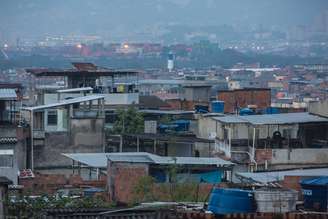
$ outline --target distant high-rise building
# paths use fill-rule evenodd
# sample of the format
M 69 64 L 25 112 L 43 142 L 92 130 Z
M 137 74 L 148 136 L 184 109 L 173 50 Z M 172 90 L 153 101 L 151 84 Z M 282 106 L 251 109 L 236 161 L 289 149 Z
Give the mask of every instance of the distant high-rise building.
M 173 69 L 174 67 L 174 56 L 172 52 L 171 51 L 168 55 L 168 65 L 167 66 L 170 73 Z
M 313 30 L 316 32 L 326 32 L 327 34 L 328 30 L 328 10 L 326 11 L 325 11 L 319 14 L 315 19 L 313 25 Z

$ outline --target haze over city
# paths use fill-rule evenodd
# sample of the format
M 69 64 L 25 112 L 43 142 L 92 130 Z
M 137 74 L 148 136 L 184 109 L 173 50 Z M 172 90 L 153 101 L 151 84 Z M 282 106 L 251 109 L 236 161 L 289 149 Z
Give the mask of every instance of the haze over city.
M 0 219 L 118 219 L 263 219 L 327 219 L 328 199 L 328 0 L 0 0 Z
M 318 15 L 328 9 L 328 2 L 324 0 L 252 0 L 207 0 L 203 1 L 193 0 L 99 0 L 88 1 L 84 0 L 59 0 L 55 1 L 49 0 L 2 0 L 0 11 L 0 39 L 14 41 L 18 37 L 37 37 L 51 35 L 97 35 L 109 39 L 126 34 L 127 38 L 143 40 L 135 35 L 157 30 L 166 33 L 168 26 L 179 25 L 193 27 L 227 25 L 247 29 L 259 27 L 266 29 L 284 30 L 297 25 L 310 25 Z M 160 36 L 157 40 L 161 40 Z

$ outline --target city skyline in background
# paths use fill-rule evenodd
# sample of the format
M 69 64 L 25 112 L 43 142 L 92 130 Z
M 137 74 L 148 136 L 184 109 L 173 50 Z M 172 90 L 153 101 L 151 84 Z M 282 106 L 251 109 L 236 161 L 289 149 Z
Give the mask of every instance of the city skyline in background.
M 4 0 L 0 9 L 0 43 L 16 44 L 17 39 L 34 38 L 69 36 L 94 36 L 103 41 L 115 42 L 120 41 L 180 43 L 190 42 L 192 37 L 205 38 L 217 42 L 221 40 L 242 38 L 246 32 L 269 32 L 282 35 L 281 38 L 288 38 L 288 36 L 298 34 L 303 36 L 311 32 L 328 33 L 328 3 L 324 0 L 316 0 L 316 4 L 307 0 L 270 1 L 250 0 L 245 1 L 237 0 L 231 1 L 223 0 L 217 1 L 209 0 L 205 1 L 187 0 L 164 0 L 158 1 L 143 0 L 137 1 L 119 0 L 103 1 L 105 0 L 85 1 L 70 0 L 64 1 L 39 1 L 10 1 Z

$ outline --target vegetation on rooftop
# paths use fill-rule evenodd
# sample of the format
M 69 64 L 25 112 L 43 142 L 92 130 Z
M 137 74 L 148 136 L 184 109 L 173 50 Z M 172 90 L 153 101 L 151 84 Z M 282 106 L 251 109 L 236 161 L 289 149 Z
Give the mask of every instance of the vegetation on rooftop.
M 143 133 L 144 129 L 144 118 L 142 113 L 138 112 L 136 108 L 132 106 L 130 106 L 127 110 L 121 109 L 120 108 L 117 112 L 117 119 L 115 122 L 112 130 L 114 134 L 138 134 Z
M 113 208 L 114 204 L 106 202 L 103 198 L 97 196 L 95 197 L 84 197 L 80 198 L 64 197 L 60 197 L 45 195 L 37 197 L 25 196 L 26 197 L 12 199 L 7 201 L 8 209 L 8 215 L 11 217 L 26 219 L 29 218 L 44 218 L 46 209 L 92 209 L 101 208 L 106 209 Z

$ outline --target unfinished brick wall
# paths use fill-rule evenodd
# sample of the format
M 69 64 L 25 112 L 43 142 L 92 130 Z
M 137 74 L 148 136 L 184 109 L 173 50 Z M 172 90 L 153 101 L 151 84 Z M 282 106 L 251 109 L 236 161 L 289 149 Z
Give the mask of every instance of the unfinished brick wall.
M 192 101 L 188 100 L 174 99 L 169 99 L 164 101 L 170 105 L 170 109 L 175 110 L 184 110 L 191 111 L 195 109 L 195 105 L 200 105 L 209 106 L 209 103 L 207 102 Z
M 138 181 L 143 177 L 148 175 L 148 165 L 144 164 L 117 163 L 111 163 L 109 160 L 108 171 L 108 188 L 109 192 L 110 200 L 122 203 L 132 203 L 134 196 L 134 189 Z
M 23 193 L 29 193 L 33 195 L 54 194 L 57 190 L 66 187 L 64 186 L 81 187 L 96 187 L 105 188 L 107 183 L 106 180 L 108 179 L 104 176 L 100 176 L 100 180 L 96 180 L 84 181 L 81 177 L 77 175 L 73 175 L 67 178 L 65 175 L 59 174 L 40 174 L 36 173 L 34 178 L 20 179 L 19 184 L 24 186 Z
M 272 154 L 272 149 L 256 149 L 255 154 L 255 158 L 257 163 L 260 164 L 264 164 L 267 159 L 268 162 L 271 161 L 273 153 Z
M 225 102 L 224 111 L 226 113 L 233 113 L 236 109 L 236 107 L 243 108 L 247 107 L 249 105 L 255 105 L 260 109 L 264 109 L 271 106 L 271 90 L 269 89 L 261 89 L 257 88 L 259 89 L 243 89 L 223 91 L 219 91 L 218 96 L 218 100 L 223 101 Z

